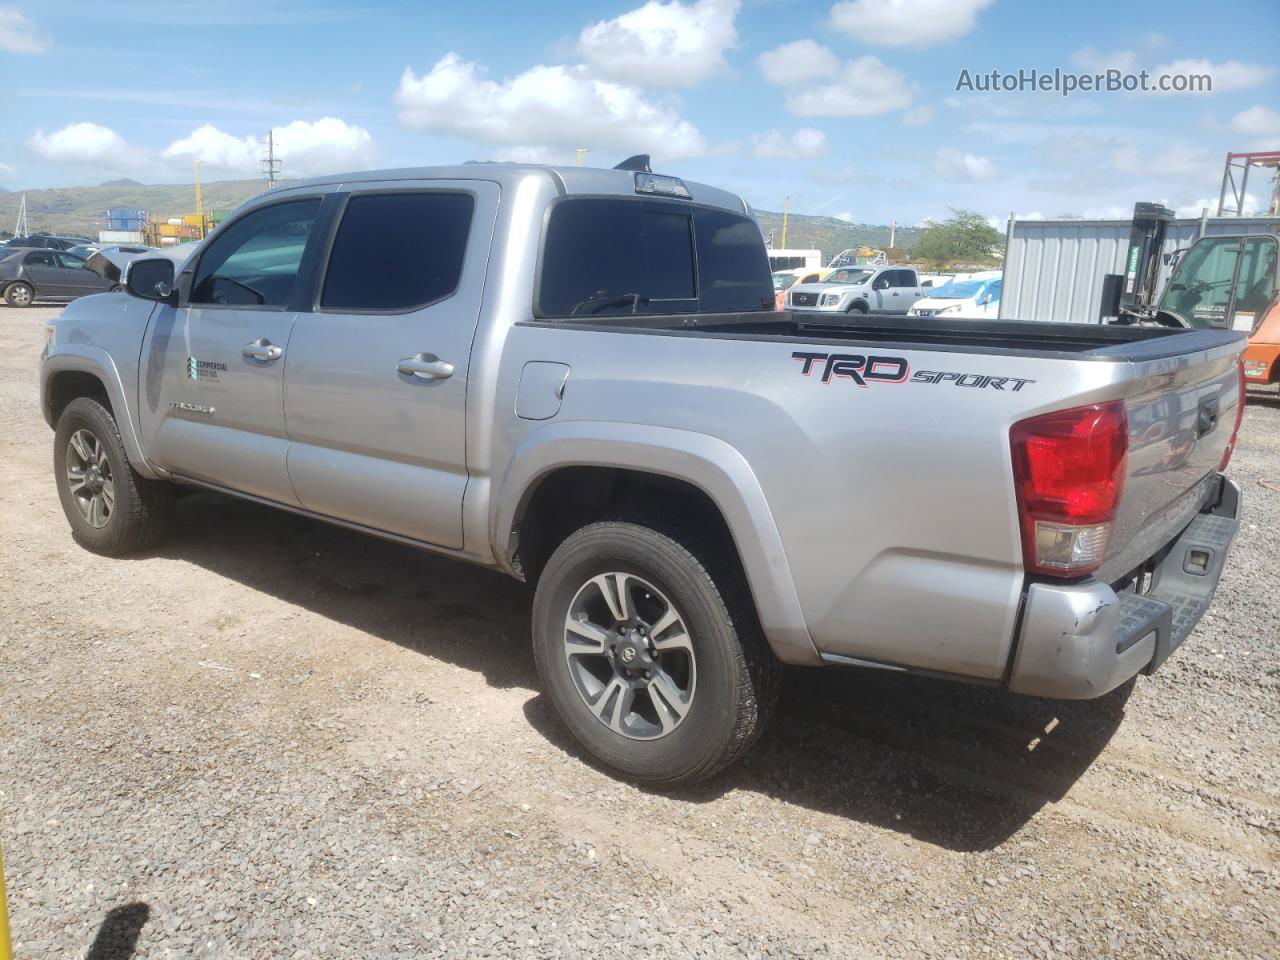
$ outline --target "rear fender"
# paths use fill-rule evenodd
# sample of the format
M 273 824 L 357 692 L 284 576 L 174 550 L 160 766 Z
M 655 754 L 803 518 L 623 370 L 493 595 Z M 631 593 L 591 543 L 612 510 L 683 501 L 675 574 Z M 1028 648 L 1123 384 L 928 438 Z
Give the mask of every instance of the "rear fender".
M 671 477 L 690 483 L 710 497 L 723 516 L 737 547 L 766 637 L 783 662 L 816 665 L 821 663 L 806 625 L 782 542 L 759 481 L 742 455 L 727 443 L 706 435 L 676 429 L 624 423 L 579 421 L 549 424 L 528 434 L 517 448 L 501 482 L 491 531 L 497 562 L 510 571 L 517 530 L 523 510 L 542 479 L 560 468 L 582 466 L 621 468 Z

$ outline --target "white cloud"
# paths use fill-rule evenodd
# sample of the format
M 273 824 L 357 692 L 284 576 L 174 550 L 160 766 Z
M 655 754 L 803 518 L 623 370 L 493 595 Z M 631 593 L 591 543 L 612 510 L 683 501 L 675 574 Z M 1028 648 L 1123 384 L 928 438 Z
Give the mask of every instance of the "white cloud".
M 1280 112 L 1262 105 L 1256 105 L 1235 115 L 1231 120 L 1230 125 L 1233 130 L 1251 137 L 1257 138 L 1256 146 L 1267 148 L 1280 147 Z
M 15 176 L 16 170 L 13 166 L 7 163 L 0 161 L 0 179 L 7 179 Z
M 1209 75 L 1212 79 L 1212 93 L 1218 93 L 1257 86 L 1268 80 L 1275 73 L 1274 68 L 1265 65 L 1243 63 L 1236 60 L 1231 60 L 1215 63 L 1207 59 L 1179 59 L 1156 67 L 1152 72 L 1157 75 L 1162 74 L 1171 74 Z
M 115 171 L 137 158 L 138 152 L 112 129 L 93 123 L 82 122 L 70 124 L 48 135 L 40 128 L 27 141 L 28 147 L 40 158 L 54 163 L 78 166 L 98 166 L 108 170 Z
M 662 88 L 692 86 L 705 81 L 725 66 L 724 52 L 737 42 L 734 22 L 740 6 L 739 0 L 700 0 L 688 4 L 673 0 L 667 3 L 651 1 L 610 20 L 597 22 L 583 29 L 577 41 L 577 51 L 599 74 L 623 83 Z
M 286 176 L 312 176 L 352 169 L 366 168 L 373 163 L 376 153 L 372 137 L 367 130 L 333 117 L 323 117 L 314 122 L 296 120 L 285 126 L 273 128 L 274 150 L 281 163 L 281 173 Z M 266 151 L 266 140 L 253 136 L 238 137 L 206 124 L 167 147 L 162 154 L 164 159 L 201 160 L 208 169 L 251 175 L 257 174 Z
M 784 87 L 791 87 L 821 79 L 830 79 L 839 74 L 841 63 L 835 53 L 811 39 L 803 39 L 782 45 L 759 56 L 758 62 L 765 80 L 772 84 Z
M 1126 73 L 1132 73 L 1138 71 L 1138 53 L 1131 49 L 1121 49 L 1102 51 L 1090 46 L 1075 51 L 1071 57 L 1072 64 L 1087 71 L 1101 72 L 1111 69 L 1116 69 Z
M 1207 182 L 1212 182 L 1214 171 L 1219 168 L 1221 161 L 1220 155 L 1212 154 L 1205 148 L 1180 141 L 1163 141 L 1156 150 L 1148 144 L 1125 143 L 1115 148 L 1109 157 L 1111 166 L 1118 171 L 1148 179 L 1160 177 L 1170 177 L 1174 178 L 1200 176 Z
M 947 147 L 937 151 L 933 161 L 933 170 L 939 177 L 958 179 L 976 182 L 989 180 L 995 177 L 997 172 L 994 162 L 989 158 Z
M 845 63 L 832 84 L 791 94 L 786 99 L 787 109 L 800 116 L 873 116 L 908 107 L 912 103 L 913 87 L 902 73 L 888 67 L 875 57 L 869 55 Z
M 9 6 L 0 6 L 0 49 L 11 53 L 38 54 L 48 49 L 49 42 L 38 30 L 33 22 L 16 8 Z
M 843 0 L 832 7 L 830 17 L 831 26 L 862 44 L 910 47 L 920 49 L 957 40 L 974 29 L 978 13 L 992 4 L 995 0 Z
M 597 78 L 584 66 L 536 66 L 500 82 L 487 79 L 485 68 L 450 51 L 426 73 L 418 77 L 410 67 L 405 69 L 394 97 L 401 125 L 418 131 L 451 134 L 495 146 L 587 148 L 601 152 L 649 152 L 666 160 L 697 156 L 707 152 L 707 144 L 698 129 L 670 108 L 648 100 L 639 89 Z
M 904 112 L 902 119 L 903 124 L 910 126 L 924 126 L 929 124 L 932 120 L 936 111 L 936 107 L 929 105 L 923 105 L 911 109 Z
M 772 158 L 810 158 L 822 155 L 827 151 L 827 143 L 825 133 L 820 130 L 806 127 L 797 129 L 789 138 L 775 128 L 753 137 L 753 150 L 756 156 Z

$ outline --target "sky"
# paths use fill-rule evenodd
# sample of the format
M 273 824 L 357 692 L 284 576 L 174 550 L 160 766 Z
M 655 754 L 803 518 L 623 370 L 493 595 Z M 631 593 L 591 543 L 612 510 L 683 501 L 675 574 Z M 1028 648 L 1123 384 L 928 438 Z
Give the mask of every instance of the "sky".
M 1027 0 L 703 0 L 509 3 L 333 2 L 326 0 L 123 0 L 27 4 L 0 0 L 0 92 L 6 136 L 0 139 L 0 188 L 16 189 L 92 184 L 122 176 L 148 183 L 190 182 L 195 158 L 206 181 L 257 176 L 270 129 L 287 177 L 493 159 L 573 163 L 580 147 L 588 165 L 611 166 L 633 153 L 652 153 L 654 169 L 734 190 L 758 208 L 827 215 L 858 222 L 914 224 L 970 208 L 1002 224 L 1007 216 L 1129 217 L 1135 200 L 1159 200 L 1190 216 L 1216 203 L 1227 151 L 1280 149 L 1280 3 L 1274 0 L 1046 3 Z M 1211 92 L 984 90 L 982 77 L 1021 71 L 1083 75 L 1209 76 Z M 1257 204 L 1271 185 L 1256 175 L 1249 188 Z

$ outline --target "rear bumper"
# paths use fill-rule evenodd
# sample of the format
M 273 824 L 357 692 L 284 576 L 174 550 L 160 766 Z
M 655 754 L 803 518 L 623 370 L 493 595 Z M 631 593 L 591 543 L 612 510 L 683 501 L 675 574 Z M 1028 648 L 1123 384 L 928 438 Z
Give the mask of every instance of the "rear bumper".
M 1102 696 L 1140 672 L 1151 674 L 1187 638 L 1210 604 L 1239 523 L 1240 488 L 1225 477 L 1219 477 L 1218 489 L 1207 505 L 1161 554 L 1154 569 L 1150 590 L 1145 595 L 1116 591 L 1106 584 L 1091 581 L 1067 586 L 1034 582 L 1028 589 L 1009 686 L 1014 692 L 1063 699 L 1087 699 Z

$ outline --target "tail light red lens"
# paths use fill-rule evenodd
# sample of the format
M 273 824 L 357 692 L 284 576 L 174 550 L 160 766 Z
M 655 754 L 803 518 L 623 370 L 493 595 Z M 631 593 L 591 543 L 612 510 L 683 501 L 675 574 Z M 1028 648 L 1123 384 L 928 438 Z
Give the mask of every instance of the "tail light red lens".
M 1082 576 L 1101 566 L 1123 490 L 1128 446 L 1127 418 L 1122 400 L 1055 412 L 1018 422 L 1010 431 L 1014 475 L 1021 524 L 1025 567 L 1036 572 L 1057 576 Z
M 1235 415 L 1234 424 L 1228 445 L 1218 467 L 1218 472 L 1224 472 L 1233 454 L 1242 421 L 1247 399 L 1245 373 L 1242 361 L 1237 361 L 1238 383 L 1238 402 Z

